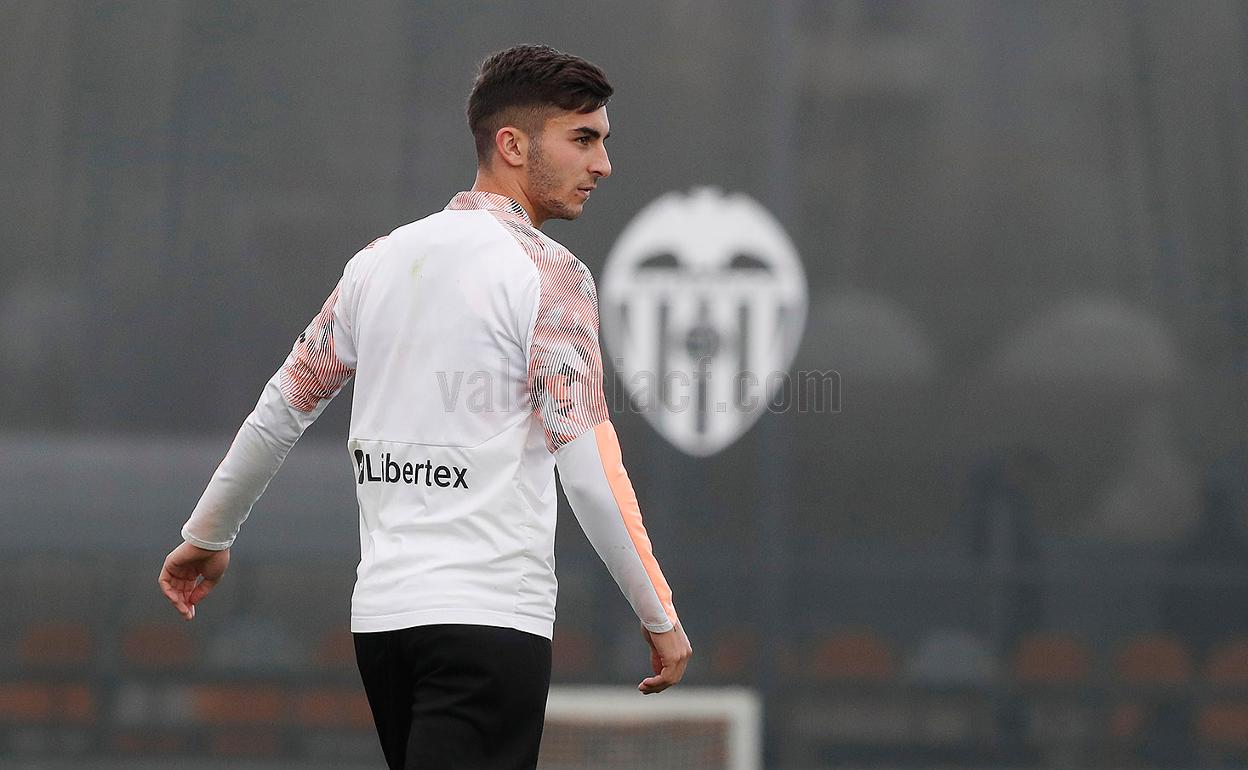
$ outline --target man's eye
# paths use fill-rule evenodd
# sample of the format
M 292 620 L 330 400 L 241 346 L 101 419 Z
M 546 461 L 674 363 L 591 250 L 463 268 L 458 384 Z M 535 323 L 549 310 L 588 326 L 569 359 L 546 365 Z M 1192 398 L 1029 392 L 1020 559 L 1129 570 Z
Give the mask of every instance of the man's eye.
M 592 141 L 592 138 L 588 136 L 581 136 L 576 139 L 576 141 L 582 144 L 587 145 Z

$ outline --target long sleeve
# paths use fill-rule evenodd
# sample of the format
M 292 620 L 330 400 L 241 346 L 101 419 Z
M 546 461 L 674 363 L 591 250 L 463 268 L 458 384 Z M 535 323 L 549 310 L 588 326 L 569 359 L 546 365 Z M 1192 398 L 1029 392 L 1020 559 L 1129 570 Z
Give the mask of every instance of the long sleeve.
M 653 632 L 670 631 L 677 620 L 670 589 L 654 556 L 635 493 L 622 463 L 619 444 L 612 422 L 604 421 L 560 448 L 556 455 L 560 478 L 566 495 L 584 532 L 646 628 Z
M 247 516 L 301 435 L 316 419 L 353 373 L 353 348 L 345 323 L 334 323 L 340 314 L 339 297 L 341 283 L 295 343 L 285 362 L 265 386 L 255 408 L 246 419 L 182 530 L 183 540 L 203 548 L 220 551 L 231 546 Z
M 541 292 L 531 340 L 529 382 L 534 411 L 545 427 L 548 448 L 555 453 L 560 480 L 581 527 L 646 628 L 653 632 L 670 631 L 677 619 L 670 590 L 654 556 L 634 491 L 623 466 L 617 436 L 608 416 L 603 389 L 603 371 L 598 335 L 597 297 L 591 274 L 579 261 L 561 250 L 536 258 L 541 276 Z

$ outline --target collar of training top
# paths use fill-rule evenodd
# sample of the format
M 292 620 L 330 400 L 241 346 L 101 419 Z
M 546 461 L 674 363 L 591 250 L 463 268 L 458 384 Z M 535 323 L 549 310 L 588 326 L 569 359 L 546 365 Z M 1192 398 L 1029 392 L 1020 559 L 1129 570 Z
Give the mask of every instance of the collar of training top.
M 525 224 L 532 225 L 531 219 L 521 204 L 509 197 L 489 192 L 471 191 L 461 191 L 454 196 L 446 208 L 452 210 L 482 209 L 501 212 L 519 217 Z

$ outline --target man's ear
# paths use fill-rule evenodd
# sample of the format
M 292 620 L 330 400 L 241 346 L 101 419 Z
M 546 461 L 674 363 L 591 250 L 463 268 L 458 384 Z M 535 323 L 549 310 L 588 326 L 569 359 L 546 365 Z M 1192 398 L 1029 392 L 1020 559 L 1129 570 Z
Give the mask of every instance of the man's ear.
M 513 126 L 504 126 L 497 131 L 495 137 L 496 148 L 504 163 L 511 167 L 519 167 L 524 165 L 527 159 L 529 138 L 523 131 Z

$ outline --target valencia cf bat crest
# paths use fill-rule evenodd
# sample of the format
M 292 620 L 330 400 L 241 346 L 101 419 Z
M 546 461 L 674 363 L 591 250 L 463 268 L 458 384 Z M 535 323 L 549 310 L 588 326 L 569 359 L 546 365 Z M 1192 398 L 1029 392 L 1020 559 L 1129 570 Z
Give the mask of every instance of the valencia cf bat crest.
M 609 253 L 602 283 L 600 305 L 603 333 L 608 351 L 631 402 L 670 443 L 693 456 L 709 456 L 729 446 L 756 422 L 782 387 L 803 332 L 807 305 L 807 290 L 803 268 L 793 244 L 777 220 L 757 202 L 743 194 L 726 194 L 715 188 L 699 188 L 687 193 L 671 192 L 648 205 L 628 224 Z

